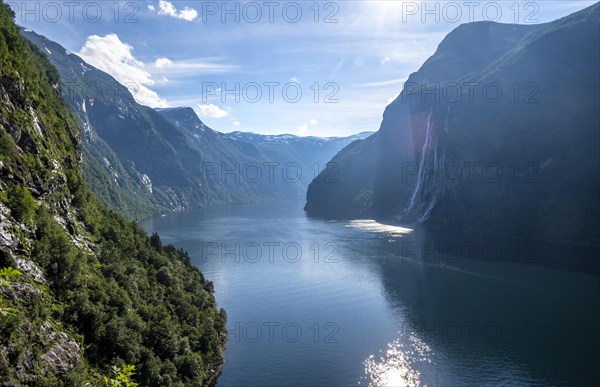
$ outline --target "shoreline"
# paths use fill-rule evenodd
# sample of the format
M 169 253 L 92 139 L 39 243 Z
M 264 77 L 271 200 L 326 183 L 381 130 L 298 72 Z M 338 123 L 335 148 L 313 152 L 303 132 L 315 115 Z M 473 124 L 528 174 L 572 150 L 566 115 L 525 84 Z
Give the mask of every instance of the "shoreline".
M 217 359 L 211 364 L 211 371 L 207 378 L 202 385 L 204 387 L 215 387 L 218 377 L 221 375 L 223 366 L 225 362 L 225 358 L 224 353 L 227 346 L 228 340 L 228 334 L 227 330 L 221 333 L 222 334 L 221 341 L 223 346 L 221 352 L 217 355 Z

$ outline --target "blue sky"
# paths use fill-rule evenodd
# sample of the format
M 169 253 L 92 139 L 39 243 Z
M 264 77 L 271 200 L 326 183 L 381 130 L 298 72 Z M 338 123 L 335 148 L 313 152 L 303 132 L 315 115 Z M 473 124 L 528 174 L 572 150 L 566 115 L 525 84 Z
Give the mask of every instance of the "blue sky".
M 445 35 L 463 22 L 485 20 L 525 24 L 551 21 L 591 5 L 593 1 L 424 2 L 400 1 L 177 1 L 150 0 L 146 1 L 7 1 L 16 12 L 17 23 L 48 37 L 129 86 L 140 103 L 155 107 L 192 106 L 206 124 L 222 132 L 238 130 L 269 134 L 288 133 L 300 135 L 337 136 L 378 130 L 385 106 L 402 90 L 402 84 L 435 50 Z

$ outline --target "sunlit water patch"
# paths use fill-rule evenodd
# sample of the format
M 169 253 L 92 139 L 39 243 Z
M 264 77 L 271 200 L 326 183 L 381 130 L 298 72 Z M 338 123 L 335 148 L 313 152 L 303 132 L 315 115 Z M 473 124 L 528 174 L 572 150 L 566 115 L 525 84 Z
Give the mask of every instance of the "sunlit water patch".
M 378 233 L 385 235 L 389 237 L 396 238 L 402 237 L 411 234 L 413 231 L 413 229 L 397 226 L 385 224 L 380 223 L 374 220 L 366 219 L 362 219 L 360 220 L 353 220 L 348 222 L 347 227 L 358 229 L 369 232 Z
M 412 387 L 421 385 L 421 374 L 417 369 L 419 363 L 431 363 L 433 354 L 430 347 L 419 339 L 414 335 L 410 334 L 389 344 L 386 351 L 381 350 L 379 356 L 371 355 L 365 362 L 365 372 L 366 376 L 362 379 L 371 387 L 392 387 L 401 386 Z

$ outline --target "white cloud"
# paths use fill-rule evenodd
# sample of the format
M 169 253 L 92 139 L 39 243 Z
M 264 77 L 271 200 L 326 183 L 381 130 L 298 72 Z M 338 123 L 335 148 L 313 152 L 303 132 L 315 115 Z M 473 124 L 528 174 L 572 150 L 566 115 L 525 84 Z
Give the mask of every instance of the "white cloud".
M 159 9 L 158 14 L 160 15 L 172 17 L 183 20 L 187 21 L 191 21 L 195 20 L 198 16 L 198 12 L 194 9 L 187 6 L 179 11 L 172 3 L 164 0 L 159 0 Z
M 210 74 L 227 73 L 237 71 L 239 71 L 240 66 L 223 63 L 219 63 L 220 58 L 205 58 L 189 59 L 177 61 L 172 61 L 167 58 L 160 58 L 155 63 L 156 68 L 163 68 L 168 67 L 168 74 L 171 76 L 195 76 L 203 74 Z
M 159 97 L 159 94 L 147 87 L 156 84 L 151 75 L 146 69 L 144 63 L 136 59 L 133 55 L 133 47 L 121 41 L 116 34 L 111 34 L 104 36 L 92 35 L 88 37 L 84 45 L 77 54 L 83 59 L 100 70 L 108 73 L 114 77 L 117 81 L 127 87 L 132 93 L 135 99 L 138 103 L 152 107 L 168 107 L 167 101 Z
M 158 68 L 168 67 L 168 66 L 172 65 L 173 62 L 169 59 L 165 57 L 161 57 L 155 61 L 155 66 Z
M 154 91 L 145 86 L 141 85 L 134 85 L 134 90 L 133 94 L 134 98 L 139 104 L 151 107 L 152 108 L 165 108 L 170 106 L 167 100 L 160 98 L 157 92 Z M 128 86 L 128 88 L 131 92 L 131 87 Z
M 298 78 L 294 76 L 295 77 L 290 78 L 290 81 L 295 83 L 299 83 L 299 79 Z
M 154 6 L 152 5 L 148 5 L 148 10 L 152 12 L 155 12 L 156 10 Z
M 381 60 L 381 64 L 383 64 L 381 65 L 389 63 L 391 60 L 390 58 L 386 56 L 386 57 Z
M 296 127 L 297 131 L 298 134 L 302 136 L 308 134 L 309 130 L 309 126 L 313 126 L 318 124 L 318 122 L 317 120 L 313 118 L 308 123 L 306 122 Z
M 204 105 L 198 105 L 198 112 L 200 116 L 214 118 L 222 118 L 228 116 L 229 114 L 228 112 L 224 110 L 213 104 L 206 104 Z
M 393 79 L 384 81 L 375 82 L 361 83 L 352 85 L 352 86 L 361 87 L 375 87 L 379 88 L 379 87 L 391 85 L 396 84 L 401 84 L 407 80 L 407 78 L 401 78 L 397 79 Z
M 302 125 L 297 126 L 297 131 L 299 135 L 305 135 L 307 134 L 309 130 L 308 125 L 307 123 L 303 123 Z
M 233 123 L 232 121 L 233 126 L 237 126 L 236 127 L 240 125 L 241 124 L 238 120 L 234 118 Z

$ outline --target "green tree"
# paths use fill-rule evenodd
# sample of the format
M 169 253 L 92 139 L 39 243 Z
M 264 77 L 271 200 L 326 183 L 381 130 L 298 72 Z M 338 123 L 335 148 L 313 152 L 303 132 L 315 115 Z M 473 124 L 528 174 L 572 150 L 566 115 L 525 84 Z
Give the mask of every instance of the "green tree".
M 9 285 L 12 280 L 20 277 L 21 273 L 20 271 L 10 267 L 0 269 L 0 286 L 5 286 Z M 0 294 L 0 317 L 5 317 L 13 315 L 19 311 L 14 308 L 6 307 L 3 297 Z
M 157 233 L 153 233 L 150 238 L 150 243 L 153 248 L 158 252 L 162 252 L 163 248 L 162 243 L 160 237 Z
M 19 185 L 14 185 L 7 191 L 7 204 L 11 211 L 12 216 L 19 222 L 30 224 L 35 213 L 37 205 L 29 189 Z
M 112 369 L 113 377 L 111 378 L 105 376 L 104 381 L 106 386 L 131 387 L 139 386 L 131 379 L 135 374 L 135 365 L 125 365 L 121 367 L 117 366 L 113 366 Z

